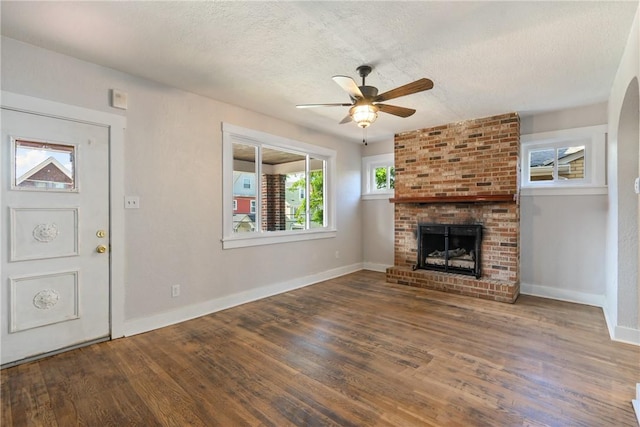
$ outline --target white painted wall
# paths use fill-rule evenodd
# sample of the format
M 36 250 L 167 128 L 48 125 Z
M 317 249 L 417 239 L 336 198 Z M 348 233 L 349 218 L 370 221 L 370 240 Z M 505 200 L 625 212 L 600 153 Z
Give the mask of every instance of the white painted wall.
M 606 239 L 607 195 L 572 195 L 536 196 L 521 196 L 521 226 L 520 235 L 521 251 L 520 276 L 522 293 L 601 306 L 604 302 L 606 271 L 606 259 L 604 243 Z M 521 135 L 607 124 L 607 103 L 593 105 L 536 115 L 521 116 Z
M 363 257 L 365 268 L 376 271 L 383 271 L 394 264 L 394 204 L 390 203 L 388 198 L 380 199 L 362 200 Z M 394 149 L 394 141 L 392 136 L 388 139 L 374 142 L 362 147 L 362 157 L 393 153 Z
M 640 304 L 638 277 L 638 196 L 631 191 L 633 178 L 639 175 L 638 166 L 638 158 L 640 151 L 640 143 L 637 139 L 640 117 L 630 118 L 628 100 L 636 110 L 639 94 L 628 91 L 638 91 L 637 79 L 640 75 L 640 37 L 639 12 L 636 12 L 629 38 L 614 81 L 609 99 L 608 117 L 609 127 L 608 162 L 609 196 L 609 215 L 607 219 L 607 279 L 605 311 L 612 334 L 617 339 L 640 344 L 640 317 L 638 313 Z M 625 250 L 629 246 L 636 249 L 636 254 L 630 254 Z
M 140 196 L 140 210 L 125 210 L 126 258 L 125 333 L 141 332 L 274 293 L 361 268 L 363 256 L 362 251 L 360 185 L 361 146 L 259 114 L 97 65 L 85 62 L 3 37 L 1 56 L 1 89 L 8 91 L 126 116 L 125 149 L 125 193 Z M 222 250 L 221 122 L 229 123 L 336 150 L 338 179 L 337 206 L 337 238 L 228 250 Z M 122 90 L 130 96 L 127 112 L 109 107 L 109 91 L 112 87 Z M 177 298 L 171 298 L 171 284 L 182 284 L 182 295 Z

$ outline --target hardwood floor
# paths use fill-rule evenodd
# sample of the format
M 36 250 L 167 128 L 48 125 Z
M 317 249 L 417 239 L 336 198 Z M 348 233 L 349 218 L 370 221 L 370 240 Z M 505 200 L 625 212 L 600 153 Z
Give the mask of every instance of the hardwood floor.
M 1 425 L 94 426 L 156 425 L 253 426 L 620 426 L 637 426 L 631 404 L 636 382 L 640 382 L 640 347 L 610 341 L 601 309 L 525 296 L 512 305 L 385 283 L 384 274 L 363 271 L 148 333 L 95 345 L 1 371 Z

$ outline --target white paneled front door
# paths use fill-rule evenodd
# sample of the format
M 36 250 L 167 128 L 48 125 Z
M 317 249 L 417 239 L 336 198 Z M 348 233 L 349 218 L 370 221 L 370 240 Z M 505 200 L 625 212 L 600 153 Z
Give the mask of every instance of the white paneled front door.
M 5 364 L 107 337 L 110 333 L 109 312 L 109 128 L 101 126 L 2 108 L 1 112 L 2 134 L 2 165 L 2 217 L 1 350 L 1 363 Z

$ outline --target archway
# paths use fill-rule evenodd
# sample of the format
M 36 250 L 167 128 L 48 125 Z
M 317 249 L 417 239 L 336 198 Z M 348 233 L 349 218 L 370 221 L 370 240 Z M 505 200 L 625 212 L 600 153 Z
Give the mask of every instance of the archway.
M 618 132 L 617 178 L 618 222 L 618 261 L 617 265 L 618 273 L 618 325 L 635 329 L 640 325 L 638 310 L 640 306 L 639 277 L 639 259 L 638 242 L 640 237 L 639 232 L 639 208 L 638 196 L 634 191 L 634 179 L 640 175 L 639 165 L 640 149 L 640 94 L 637 76 L 628 85 L 620 113 Z

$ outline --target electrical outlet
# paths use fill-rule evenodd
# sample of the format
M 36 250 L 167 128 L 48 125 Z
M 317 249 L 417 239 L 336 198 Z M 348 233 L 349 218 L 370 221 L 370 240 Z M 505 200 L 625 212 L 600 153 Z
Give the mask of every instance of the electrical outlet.
M 138 209 L 140 203 L 139 196 L 125 196 L 125 201 L 124 205 L 125 209 Z
M 171 291 L 172 297 L 176 297 L 180 296 L 180 290 L 181 292 L 180 285 L 178 284 L 174 284 L 173 286 L 172 284 Z

